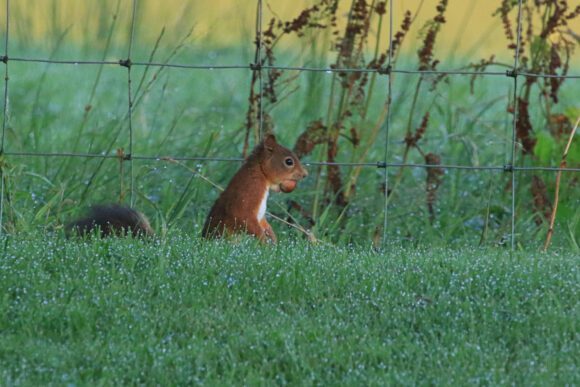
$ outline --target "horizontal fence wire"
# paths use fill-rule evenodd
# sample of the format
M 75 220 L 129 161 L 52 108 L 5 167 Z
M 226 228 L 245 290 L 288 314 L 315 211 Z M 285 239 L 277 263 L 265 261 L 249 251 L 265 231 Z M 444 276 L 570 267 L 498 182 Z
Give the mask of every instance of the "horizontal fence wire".
M 328 67 L 291 66 L 279 65 L 265 65 L 257 66 L 253 63 L 249 64 L 218 65 L 214 64 L 197 64 L 167 63 L 140 61 L 131 61 L 131 66 L 175 68 L 177 69 L 210 70 L 268 70 L 337 73 L 376 73 L 384 75 L 390 74 L 431 75 L 504 76 L 512 77 L 517 76 L 539 78 L 572 79 L 580 79 L 580 74 L 554 74 L 536 73 L 520 71 L 515 71 L 510 67 L 504 71 L 443 70 L 418 70 L 390 68 L 387 66 L 381 68 L 349 67 L 342 68 Z M 116 61 L 82 60 L 59 60 L 44 58 L 35 58 L 9 57 L 5 56 L 0 58 L 1 61 L 24 62 L 63 65 L 99 65 L 126 66 L 125 59 L 120 59 Z
M 372 167 L 381 169 L 390 168 L 425 168 L 456 169 L 481 171 L 492 170 L 508 172 L 515 171 L 527 171 L 580 172 L 580 167 L 561 167 L 551 166 L 525 167 L 513 166 L 509 164 L 503 165 L 480 165 L 476 166 L 455 164 L 435 164 L 413 163 L 402 163 L 378 161 L 374 162 L 328 162 L 306 161 L 302 163 L 307 166 L 328 166 L 351 167 Z M 22 157 L 68 157 L 83 158 L 118 159 L 129 160 L 158 161 L 169 161 L 173 160 L 180 161 L 223 162 L 243 162 L 245 158 L 232 157 L 190 156 L 166 156 L 126 155 L 120 156 L 116 154 L 104 154 L 53 152 L 4 152 L 5 156 Z
M 580 172 L 580 168 L 574 167 L 541 166 L 527 167 L 515 166 L 517 111 L 517 87 L 519 78 L 574 79 L 580 79 L 580 74 L 554 74 L 536 73 L 518 70 L 521 45 L 522 21 L 521 22 L 522 0 L 518 0 L 518 14 L 516 36 L 517 41 L 513 65 L 492 64 L 488 67 L 505 67 L 503 71 L 485 70 L 481 71 L 465 69 L 455 70 L 419 70 L 392 68 L 392 53 L 389 49 L 386 66 L 377 68 L 341 68 L 333 66 L 321 67 L 273 65 L 264 65 L 262 54 L 262 0 L 256 0 L 256 53 L 254 63 L 225 65 L 215 64 L 162 63 L 153 61 L 133 61 L 131 57 L 135 36 L 136 12 L 139 0 L 133 0 L 129 40 L 128 57 L 117 60 L 88 60 L 9 57 L 9 41 L 10 0 L 6 0 L 6 11 L 4 53 L 0 58 L 5 67 L 3 114 L 0 153 L 6 157 L 57 157 L 119 159 L 120 155 L 110 154 L 68 152 L 12 152 L 6 150 L 5 135 L 7 124 L 9 90 L 8 85 L 9 75 L 8 71 L 9 63 L 39 63 L 59 65 L 88 66 L 94 65 L 123 67 L 127 71 L 128 107 L 127 121 L 129 144 L 129 154 L 123 155 L 122 159 L 131 163 L 135 160 L 167 162 L 172 160 L 181 161 L 214 162 L 242 162 L 243 158 L 229 157 L 203 157 L 178 155 L 172 156 L 138 155 L 133 152 L 134 139 L 132 118 L 133 114 L 131 80 L 131 68 L 135 66 L 182 69 L 189 70 L 247 70 L 258 74 L 259 95 L 258 106 L 259 136 L 263 136 L 263 110 L 261 99 L 263 92 L 262 71 L 273 70 L 288 71 L 338 73 L 375 73 L 389 77 L 387 104 L 392 105 L 392 78 L 394 74 L 504 77 L 513 78 L 514 88 L 513 96 L 515 104 L 512 125 L 511 151 L 507 157 L 511 164 L 499 165 L 470 165 L 403 163 L 388 162 L 389 129 L 392 126 L 389 107 L 385 122 L 386 128 L 385 157 L 383 161 L 376 161 L 352 163 L 348 162 L 305 162 L 306 165 L 319 166 L 362 167 L 385 169 L 385 185 L 388 181 L 388 168 L 437 168 L 447 170 L 463 170 L 508 172 L 512 174 L 512 228 L 511 237 L 513 250 L 515 243 L 515 196 L 516 172 Z M 4 210 L 4 170 L 0 167 L 0 234 L 2 230 L 2 218 Z M 389 1 L 390 21 L 388 32 L 389 47 L 393 44 L 393 1 Z M 134 197 L 134 181 L 132 164 L 130 164 L 131 194 L 131 205 Z M 386 233 L 388 220 L 387 201 L 385 201 L 385 219 L 383 232 Z

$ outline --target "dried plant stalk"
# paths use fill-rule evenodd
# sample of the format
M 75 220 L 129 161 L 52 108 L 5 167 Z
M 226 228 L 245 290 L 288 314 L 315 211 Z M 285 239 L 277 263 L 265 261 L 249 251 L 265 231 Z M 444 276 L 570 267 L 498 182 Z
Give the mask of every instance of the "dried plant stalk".
M 532 125 L 530 120 L 529 109 L 529 102 L 527 98 L 525 99 L 518 97 L 518 112 L 516 124 L 516 134 L 517 138 L 522 145 L 522 151 L 524 155 L 528 154 L 532 155 L 534 151 L 536 140 L 533 136 L 533 130 Z
M 296 154 L 299 158 L 308 155 L 313 151 L 314 147 L 318 145 L 327 141 L 327 127 L 323 124 L 321 120 L 317 120 L 310 123 L 306 130 L 299 136 L 293 149 Z
M 532 177 L 531 190 L 533 201 L 533 206 L 535 210 L 536 214 L 534 218 L 535 223 L 539 226 L 546 220 L 549 220 L 552 210 L 552 206 L 548 198 L 547 193 L 547 189 L 546 185 L 542 179 L 538 176 L 534 174 Z
M 550 219 L 550 225 L 547 234 L 546 239 L 543 250 L 547 251 L 551 241 L 553 234 L 554 230 L 554 226 L 557 210 L 559 198 L 559 193 L 562 171 L 563 170 L 559 170 L 557 174 L 556 180 L 556 184 L 554 198 L 554 203 Z M 565 148 L 560 165 L 560 168 L 566 168 L 567 163 L 566 159 L 573 139 L 576 131 L 580 122 L 580 118 L 578 118 L 568 140 L 568 142 Z
M 435 220 L 435 205 L 437 194 L 438 189 L 442 182 L 442 178 L 444 174 L 443 168 L 438 167 L 427 168 L 426 187 L 426 200 L 427 206 L 429 213 L 429 219 L 431 224 L 433 224 Z M 432 153 L 428 153 L 425 157 L 425 163 L 428 165 L 441 165 L 441 159 L 439 155 Z
M 119 163 L 120 188 L 119 195 L 119 203 L 123 202 L 126 194 L 125 190 L 124 179 L 125 181 L 125 176 L 124 163 L 126 159 L 126 155 L 124 151 L 124 148 L 118 148 L 116 151 L 116 155 L 118 159 Z

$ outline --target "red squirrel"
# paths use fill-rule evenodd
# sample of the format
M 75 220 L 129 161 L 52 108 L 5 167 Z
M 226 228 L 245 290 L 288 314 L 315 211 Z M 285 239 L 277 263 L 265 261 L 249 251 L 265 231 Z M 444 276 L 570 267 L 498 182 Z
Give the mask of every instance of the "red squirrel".
M 270 190 L 277 192 L 281 191 L 287 193 L 293 191 L 299 181 L 309 174 L 292 151 L 278 144 L 274 135 L 269 134 L 258 144 L 213 205 L 208 215 L 201 235 L 206 238 L 215 237 L 241 232 L 245 232 L 256 237 L 262 241 L 269 240 L 275 243 L 277 239 L 275 234 L 265 217 L 267 201 Z
M 267 200 L 270 190 L 277 192 L 281 191 L 287 193 L 293 191 L 299 181 L 309 174 L 292 151 L 278 144 L 274 135 L 269 134 L 258 144 L 213 205 L 204 224 L 202 234 L 203 238 L 213 238 L 243 232 L 256 237 L 261 241 L 277 241 L 276 235 L 265 217 Z M 131 234 L 135 236 L 152 236 L 154 233 L 146 217 L 137 210 L 118 205 L 93 206 L 87 216 L 72 222 L 66 226 L 67 235 L 74 233 L 78 235 L 91 235 L 97 228 L 102 236 Z

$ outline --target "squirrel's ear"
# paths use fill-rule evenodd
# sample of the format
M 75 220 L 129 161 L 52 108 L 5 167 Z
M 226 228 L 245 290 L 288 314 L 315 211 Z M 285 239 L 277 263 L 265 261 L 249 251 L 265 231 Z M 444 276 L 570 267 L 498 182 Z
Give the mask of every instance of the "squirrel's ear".
M 267 150 L 272 151 L 276 145 L 277 143 L 275 136 L 272 134 L 268 134 L 264 137 L 263 141 L 264 145 Z

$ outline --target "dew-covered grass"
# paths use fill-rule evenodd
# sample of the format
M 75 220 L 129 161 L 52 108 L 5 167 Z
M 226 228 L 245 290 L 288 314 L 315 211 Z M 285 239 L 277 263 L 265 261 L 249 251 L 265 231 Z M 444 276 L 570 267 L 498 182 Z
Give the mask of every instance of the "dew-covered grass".
M 41 234 L 3 237 L 0 247 L 0 385 L 114 385 L 129 384 L 172 385 L 205 384 L 382 385 L 386 384 L 465 385 L 469 384 L 572 385 L 580 383 L 578 364 L 580 350 L 578 341 L 579 291 L 578 257 L 570 252 L 547 255 L 531 251 L 511 254 L 505 249 L 415 249 L 392 246 L 381 252 L 361 247 L 316 246 L 285 240 L 277 246 L 260 246 L 250 240 L 237 243 L 205 241 L 196 237 L 172 236 L 156 243 L 127 239 L 78 242 Z

